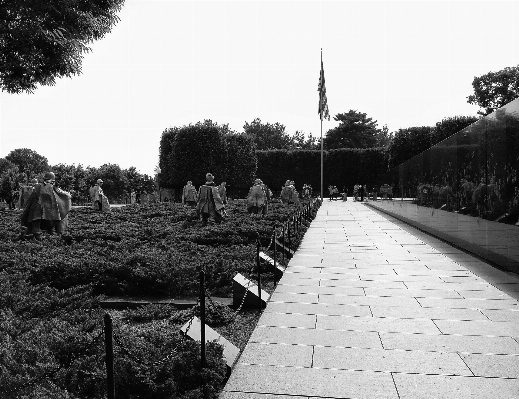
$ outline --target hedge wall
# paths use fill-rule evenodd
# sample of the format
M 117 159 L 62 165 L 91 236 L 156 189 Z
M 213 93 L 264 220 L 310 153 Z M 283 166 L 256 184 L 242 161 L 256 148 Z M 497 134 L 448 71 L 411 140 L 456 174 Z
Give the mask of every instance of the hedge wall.
M 219 125 L 209 120 L 192 125 L 171 128 L 164 131 L 161 138 L 159 154 L 159 164 L 161 171 L 159 178 L 161 187 L 171 189 L 181 189 L 189 179 L 197 187 L 204 183 L 206 173 L 211 172 L 215 177 L 215 181 L 218 185 L 222 180 L 227 182 L 229 187 L 248 187 L 252 184 L 252 180 L 256 169 L 256 157 L 253 140 L 243 134 L 238 134 L 229 130 L 227 125 Z
M 321 152 L 317 150 L 296 150 L 290 151 L 282 150 L 256 151 L 258 162 L 257 177 L 261 178 L 277 194 L 287 179 L 294 180 L 299 191 L 304 184 L 310 184 L 316 194 L 320 189 Z M 388 158 L 387 153 L 384 148 L 374 148 L 370 149 L 340 149 L 324 151 L 324 176 L 323 181 L 325 196 L 329 185 L 336 185 L 341 191 L 345 186 L 351 194 L 354 184 L 366 184 L 380 174 L 387 172 Z

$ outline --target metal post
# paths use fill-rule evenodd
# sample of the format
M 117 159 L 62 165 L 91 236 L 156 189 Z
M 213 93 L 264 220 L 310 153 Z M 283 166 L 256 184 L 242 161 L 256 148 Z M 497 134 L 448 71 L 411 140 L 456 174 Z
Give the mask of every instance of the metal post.
M 107 399 L 115 399 L 114 374 L 114 369 L 113 346 L 113 335 L 112 320 L 110 315 L 107 312 L 104 317 L 105 333 L 106 364 L 107 382 Z
M 261 275 L 260 258 L 260 254 L 259 256 L 260 250 L 260 242 L 259 237 L 258 235 L 257 241 L 256 262 L 257 267 L 258 291 L 258 309 L 262 309 L 261 288 Z
M 286 246 L 285 241 L 285 224 L 283 224 L 282 229 L 283 246 L 282 255 L 283 265 L 285 262 L 285 252 L 284 247 Z
M 205 332 L 205 273 L 202 269 L 199 274 L 200 284 L 200 311 L 201 333 L 201 367 L 202 369 L 206 367 L 206 363 Z
M 276 229 L 274 228 L 273 234 L 274 252 L 273 256 L 274 262 L 274 269 L 276 269 L 276 251 L 277 247 L 276 240 Z
M 292 248 L 291 247 L 291 242 L 290 225 L 290 219 L 287 224 L 288 234 L 287 232 L 288 238 L 288 249 Z

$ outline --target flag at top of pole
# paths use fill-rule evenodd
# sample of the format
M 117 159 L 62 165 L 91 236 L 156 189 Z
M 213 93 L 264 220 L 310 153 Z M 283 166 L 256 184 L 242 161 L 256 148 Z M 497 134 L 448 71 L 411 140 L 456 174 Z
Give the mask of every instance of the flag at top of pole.
M 329 110 L 327 102 L 326 89 L 325 85 L 324 68 L 322 58 L 322 49 L 321 52 L 321 68 L 318 88 L 319 94 L 319 108 L 318 112 L 320 116 L 321 122 L 325 118 L 330 120 Z

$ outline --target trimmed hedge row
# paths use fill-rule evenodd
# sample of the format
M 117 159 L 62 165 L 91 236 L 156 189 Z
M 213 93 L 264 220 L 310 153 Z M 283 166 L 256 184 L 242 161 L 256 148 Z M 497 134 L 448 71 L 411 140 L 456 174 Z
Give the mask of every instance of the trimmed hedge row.
M 274 191 L 280 191 L 287 179 L 294 180 L 298 191 L 302 189 L 303 184 L 309 184 L 314 188 L 314 192 L 320 191 L 321 167 L 321 151 L 309 150 L 297 150 L 293 151 L 279 150 L 270 150 L 268 151 L 257 151 L 258 163 L 257 176 Z M 335 185 L 341 190 L 345 187 L 351 193 L 355 184 L 366 184 L 387 171 L 388 155 L 384 148 L 372 148 L 370 149 L 341 149 L 324 151 L 323 158 L 324 180 L 323 184 L 326 193 L 328 185 Z

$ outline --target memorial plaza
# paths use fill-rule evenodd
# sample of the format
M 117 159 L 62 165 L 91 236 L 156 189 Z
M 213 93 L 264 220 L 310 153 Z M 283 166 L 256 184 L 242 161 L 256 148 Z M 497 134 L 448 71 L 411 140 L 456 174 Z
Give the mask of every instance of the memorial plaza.
M 510 399 L 519 397 L 519 278 L 515 274 L 502 271 L 443 241 L 358 202 L 325 200 L 271 297 L 246 347 L 236 362 L 231 375 L 221 395 L 221 399 L 385 398 L 396 399 L 447 398 L 451 399 L 482 398 Z

